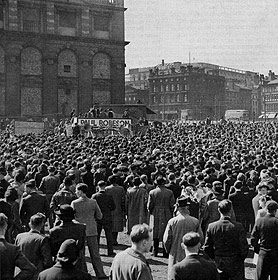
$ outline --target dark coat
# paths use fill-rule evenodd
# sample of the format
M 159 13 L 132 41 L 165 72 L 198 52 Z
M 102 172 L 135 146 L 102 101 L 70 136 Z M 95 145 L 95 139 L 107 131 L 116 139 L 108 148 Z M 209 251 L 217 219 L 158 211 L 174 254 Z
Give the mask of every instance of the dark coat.
M 242 224 L 237 222 L 231 222 L 231 219 L 229 217 L 225 217 L 213 223 L 209 224 L 208 228 L 204 247 L 204 251 L 208 254 L 210 258 L 214 259 L 218 269 L 220 270 L 222 275 L 226 277 L 238 277 L 234 279 L 242 280 L 244 279 L 244 260 L 247 256 L 249 249 L 245 231 Z
M 19 247 L 11 244 L 9 243 L 4 239 L 0 239 L 0 279 L 3 280 L 13 280 L 11 279 L 20 280 L 27 280 L 32 279 L 33 276 L 36 271 L 36 269 L 34 265 L 25 257 Z M 15 266 L 19 267 L 21 271 L 20 272 L 17 276 L 18 277 L 14 278 L 15 268 Z
M 45 214 L 47 218 L 48 216 L 49 218 L 50 211 L 48 202 L 46 196 L 38 193 L 36 192 L 31 192 L 31 193 L 22 199 L 22 203 L 20 209 L 20 217 L 22 224 L 27 225 L 29 223 L 31 216 L 39 212 Z
M 31 230 L 31 231 L 23 233 L 17 235 L 16 239 L 15 244 L 20 247 L 25 256 L 27 257 L 29 261 L 33 263 L 37 268 L 37 275 L 38 277 L 38 273 L 52 266 L 52 259 L 49 241 L 49 238 L 37 232 Z
M 56 279 L 63 280 L 90 280 L 92 279 L 90 275 L 88 273 L 78 270 L 72 265 L 63 266 L 58 262 L 52 267 L 44 271 L 39 274 L 38 280 L 58 280 Z
M 191 255 L 187 257 L 186 257 L 180 262 L 174 265 L 170 273 L 169 280 L 180 280 L 184 279 L 189 280 L 215 280 L 219 279 L 219 277 L 216 266 L 212 261 L 207 260 L 202 257 L 198 255 Z

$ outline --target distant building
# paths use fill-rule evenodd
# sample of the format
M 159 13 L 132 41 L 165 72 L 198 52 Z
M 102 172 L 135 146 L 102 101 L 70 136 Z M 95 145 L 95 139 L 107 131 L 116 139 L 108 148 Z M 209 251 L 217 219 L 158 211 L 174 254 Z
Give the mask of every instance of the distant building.
M 88 1 L 74 0 L 49 0 L 45 1 L 35 0 L 0 0 L 0 116 L 20 118 L 25 117 L 47 117 L 68 116 L 73 108 L 78 112 L 83 112 L 89 109 L 94 103 L 103 104 L 115 104 L 124 103 L 124 73 L 125 63 L 124 52 L 126 43 L 124 39 L 124 0 L 92 0 Z
M 149 101 L 149 90 L 147 89 L 142 89 L 137 86 L 134 86 L 126 85 L 125 90 L 125 104 L 143 104 L 148 105 Z
M 189 65 L 186 67 L 180 64 L 172 64 L 171 68 L 167 67 L 163 64 L 151 70 L 149 78 L 150 87 L 149 102 L 149 107 L 158 114 L 155 116 L 159 119 L 168 119 L 166 120 L 181 119 L 187 120 L 196 119 L 203 119 L 210 115 L 211 118 L 218 119 L 225 114 L 225 78 L 213 73 L 206 73 L 203 69 Z

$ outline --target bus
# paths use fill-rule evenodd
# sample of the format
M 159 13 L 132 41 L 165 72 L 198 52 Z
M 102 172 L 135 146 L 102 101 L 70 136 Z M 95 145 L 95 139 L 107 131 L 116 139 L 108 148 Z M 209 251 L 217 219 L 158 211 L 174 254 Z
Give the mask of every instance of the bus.
M 228 121 L 249 121 L 249 114 L 248 110 L 226 110 L 225 113 L 225 120 Z

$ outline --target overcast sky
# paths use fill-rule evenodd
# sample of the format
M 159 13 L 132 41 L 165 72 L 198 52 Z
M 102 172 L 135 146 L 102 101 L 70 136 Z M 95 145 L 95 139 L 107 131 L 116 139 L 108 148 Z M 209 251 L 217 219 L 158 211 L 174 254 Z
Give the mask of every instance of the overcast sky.
M 182 0 L 125 0 L 125 6 L 128 10 L 125 13 L 126 40 L 131 42 L 126 48 L 126 58 L 127 70 L 131 68 L 153 66 L 159 64 L 163 58 L 166 63 L 175 61 L 188 62 L 190 51 L 191 55 L 191 62 L 205 62 L 238 69 L 258 72 L 267 74 L 270 69 L 278 73 L 278 0 Z

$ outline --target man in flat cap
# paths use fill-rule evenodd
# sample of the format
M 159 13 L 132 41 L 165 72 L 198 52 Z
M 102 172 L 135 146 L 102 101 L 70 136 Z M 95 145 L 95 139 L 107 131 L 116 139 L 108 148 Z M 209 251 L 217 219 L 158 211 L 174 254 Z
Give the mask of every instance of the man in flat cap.
M 166 250 L 169 254 L 168 269 L 168 277 L 173 265 L 183 260 L 185 256 L 185 252 L 181 245 L 182 239 L 185 234 L 189 232 L 198 232 L 201 237 L 201 242 L 203 242 L 203 236 L 199 221 L 199 220 L 191 216 L 190 215 L 189 207 L 191 201 L 189 197 L 179 197 L 176 204 L 178 213 L 176 217 L 171 218 L 168 222 L 167 226 L 164 233 L 163 240 L 164 246 Z
M 255 223 L 251 236 L 251 243 L 254 248 L 254 252 L 259 254 L 258 259 L 255 276 L 255 280 L 267 280 L 270 275 L 270 280 L 278 279 L 278 220 L 275 216 L 278 208 L 277 202 L 271 200 L 266 203 L 267 212 L 266 216 L 258 218 Z
M 206 235 L 204 250 L 210 258 L 214 259 L 220 275 L 220 280 L 245 280 L 244 261 L 247 256 L 249 247 L 247 242 L 246 233 L 242 224 L 231 220 L 232 212 L 232 202 L 226 199 L 219 202 L 218 209 L 221 218 L 217 221 L 209 224 Z
M 5 233 L 7 229 L 8 224 L 8 220 L 6 216 L 2 213 L 0 213 L 0 279 L 5 280 L 14 279 L 15 267 L 19 267 L 21 270 L 16 279 L 25 280 L 30 280 L 33 276 L 36 271 L 36 267 L 25 257 L 19 247 L 15 245 L 8 243 L 5 239 Z
M 57 255 L 56 264 L 52 267 L 44 271 L 39 274 L 38 280 L 54 280 L 58 279 L 69 280 L 73 279 L 78 280 L 91 280 L 91 276 L 87 273 L 76 269 L 75 264 L 78 258 L 79 254 L 79 249 L 76 240 L 72 239 L 67 239 L 62 243 L 60 247 Z

